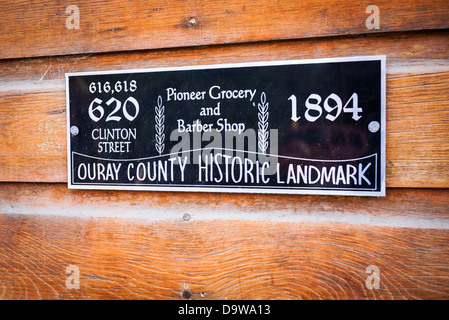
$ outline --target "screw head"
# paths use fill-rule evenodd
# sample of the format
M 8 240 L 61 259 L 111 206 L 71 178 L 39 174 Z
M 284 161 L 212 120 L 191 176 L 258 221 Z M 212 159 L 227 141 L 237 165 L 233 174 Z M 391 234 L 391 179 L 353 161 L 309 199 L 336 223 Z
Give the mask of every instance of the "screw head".
M 371 121 L 368 126 L 368 130 L 372 133 L 375 133 L 379 131 L 380 127 L 380 123 L 377 121 Z
M 79 133 L 79 128 L 76 126 L 72 126 L 70 129 L 71 134 L 74 136 L 78 135 Z
M 187 289 L 182 292 L 182 297 L 185 299 L 190 299 L 190 298 L 192 295 L 190 290 Z
M 190 17 L 188 20 L 188 24 L 192 26 L 196 25 L 197 21 L 195 17 Z

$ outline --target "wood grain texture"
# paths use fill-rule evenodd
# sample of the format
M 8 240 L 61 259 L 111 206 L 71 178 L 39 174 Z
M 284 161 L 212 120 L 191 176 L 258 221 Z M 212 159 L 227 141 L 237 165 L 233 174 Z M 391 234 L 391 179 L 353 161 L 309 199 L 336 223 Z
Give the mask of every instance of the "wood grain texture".
M 449 136 L 447 132 L 449 117 L 449 34 L 446 30 L 437 32 L 403 33 L 397 34 L 298 40 L 252 44 L 191 48 L 112 54 L 86 55 L 65 57 L 7 60 L 0 61 L 0 147 L 0 181 L 27 181 L 66 182 L 65 88 L 64 72 L 124 69 L 254 61 L 281 60 L 378 54 L 387 54 L 387 187 L 449 187 L 449 177 L 447 171 L 449 164 Z
M 150 222 L 165 220 L 182 221 L 184 214 L 188 214 L 191 221 L 204 220 L 266 220 L 284 222 L 338 222 L 393 227 L 405 227 L 431 229 L 449 229 L 449 189 L 413 189 L 407 188 L 387 189 L 386 197 L 363 197 L 257 194 L 211 193 L 125 191 L 107 190 L 68 190 L 66 184 L 44 183 L 0 183 L 0 212 L 7 214 L 27 214 L 93 218 L 100 217 L 108 217 L 138 219 Z
M 299 1 L 238 0 L 226 1 L 78 1 L 71 3 L 26 0 L 0 3 L 0 162 L 0 299 L 185 299 L 359 299 L 449 299 L 449 139 L 449 4 L 448 0 L 364 1 L 311 0 Z M 387 197 L 360 197 L 123 191 L 67 190 L 65 72 L 115 70 L 208 64 L 356 56 L 387 55 Z M 80 29 L 66 29 L 66 8 L 70 3 L 80 8 Z M 380 29 L 370 30 L 366 26 L 366 7 L 373 4 L 380 8 Z M 366 285 L 368 265 L 380 269 L 380 288 L 369 290 Z M 80 289 L 69 289 L 66 285 L 69 265 L 78 266 L 80 273 Z
M 135 220 L 111 218 L 71 218 L 18 215 L 0 215 L 0 299 L 181 299 L 185 289 L 191 293 L 190 299 L 447 299 L 449 295 L 449 263 L 449 230 L 437 230 L 346 225 L 337 223 L 303 223 L 260 221 L 204 221 L 143 223 Z M 380 272 L 380 288 L 369 290 L 364 286 L 367 278 L 366 267 L 376 265 Z M 66 282 L 68 275 L 65 270 L 70 264 L 79 267 L 79 289 L 67 289 Z
M 371 30 L 366 28 L 366 21 L 370 14 L 365 11 L 372 1 L 339 1 L 335 0 L 279 1 L 240 0 L 224 1 L 179 1 L 171 2 L 149 1 L 96 1 L 78 0 L 71 4 L 79 7 L 80 21 L 79 29 L 68 29 L 65 22 L 73 12 L 65 13 L 68 3 L 41 1 L 4 2 L 0 3 L 2 18 L 0 25 L 0 41 L 2 45 L 0 52 L 0 59 L 40 56 L 178 47 L 268 40 L 291 39 L 322 36 L 413 30 L 443 29 L 449 27 L 449 3 L 445 0 L 409 0 L 400 2 L 381 0 L 375 2 L 380 11 L 380 28 Z

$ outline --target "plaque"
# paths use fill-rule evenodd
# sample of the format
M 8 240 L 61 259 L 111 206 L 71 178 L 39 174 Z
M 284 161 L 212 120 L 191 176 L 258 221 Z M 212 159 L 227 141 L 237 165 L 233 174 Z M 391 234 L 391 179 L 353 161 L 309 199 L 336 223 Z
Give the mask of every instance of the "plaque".
M 385 108 L 386 56 L 365 56 L 359 57 L 246 63 L 75 73 L 66 74 L 68 161 L 68 187 L 78 189 L 157 190 L 162 191 L 268 193 L 385 196 L 385 145 L 386 123 Z

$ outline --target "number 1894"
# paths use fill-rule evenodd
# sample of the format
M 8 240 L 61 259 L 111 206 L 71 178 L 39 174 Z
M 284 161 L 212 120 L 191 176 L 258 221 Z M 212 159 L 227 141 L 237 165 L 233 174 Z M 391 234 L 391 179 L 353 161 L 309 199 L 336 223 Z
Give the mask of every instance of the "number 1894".
M 325 118 L 330 121 L 336 120 L 342 112 L 347 113 L 352 113 L 352 119 L 357 121 L 361 118 L 362 108 L 359 107 L 358 102 L 358 94 L 354 92 L 347 102 L 343 105 L 342 99 L 336 94 L 332 92 L 324 101 L 323 106 L 321 106 L 322 98 L 319 94 L 310 94 L 305 102 L 306 109 L 304 114 L 305 119 L 310 122 L 314 122 L 322 116 L 323 112 L 323 107 L 326 114 Z M 302 116 L 298 116 L 297 103 L 297 99 L 295 95 L 291 95 L 288 100 L 291 100 L 292 115 L 291 120 L 297 122 Z

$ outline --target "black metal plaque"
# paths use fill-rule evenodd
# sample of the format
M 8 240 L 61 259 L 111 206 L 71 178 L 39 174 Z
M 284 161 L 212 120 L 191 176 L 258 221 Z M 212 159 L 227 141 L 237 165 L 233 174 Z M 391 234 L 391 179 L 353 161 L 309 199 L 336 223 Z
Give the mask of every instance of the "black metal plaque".
M 322 194 L 384 196 L 385 190 L 385 56 L 362 57 L 253 63 L 66 74 L 67 90 L 68 188 L 228 192 Z

